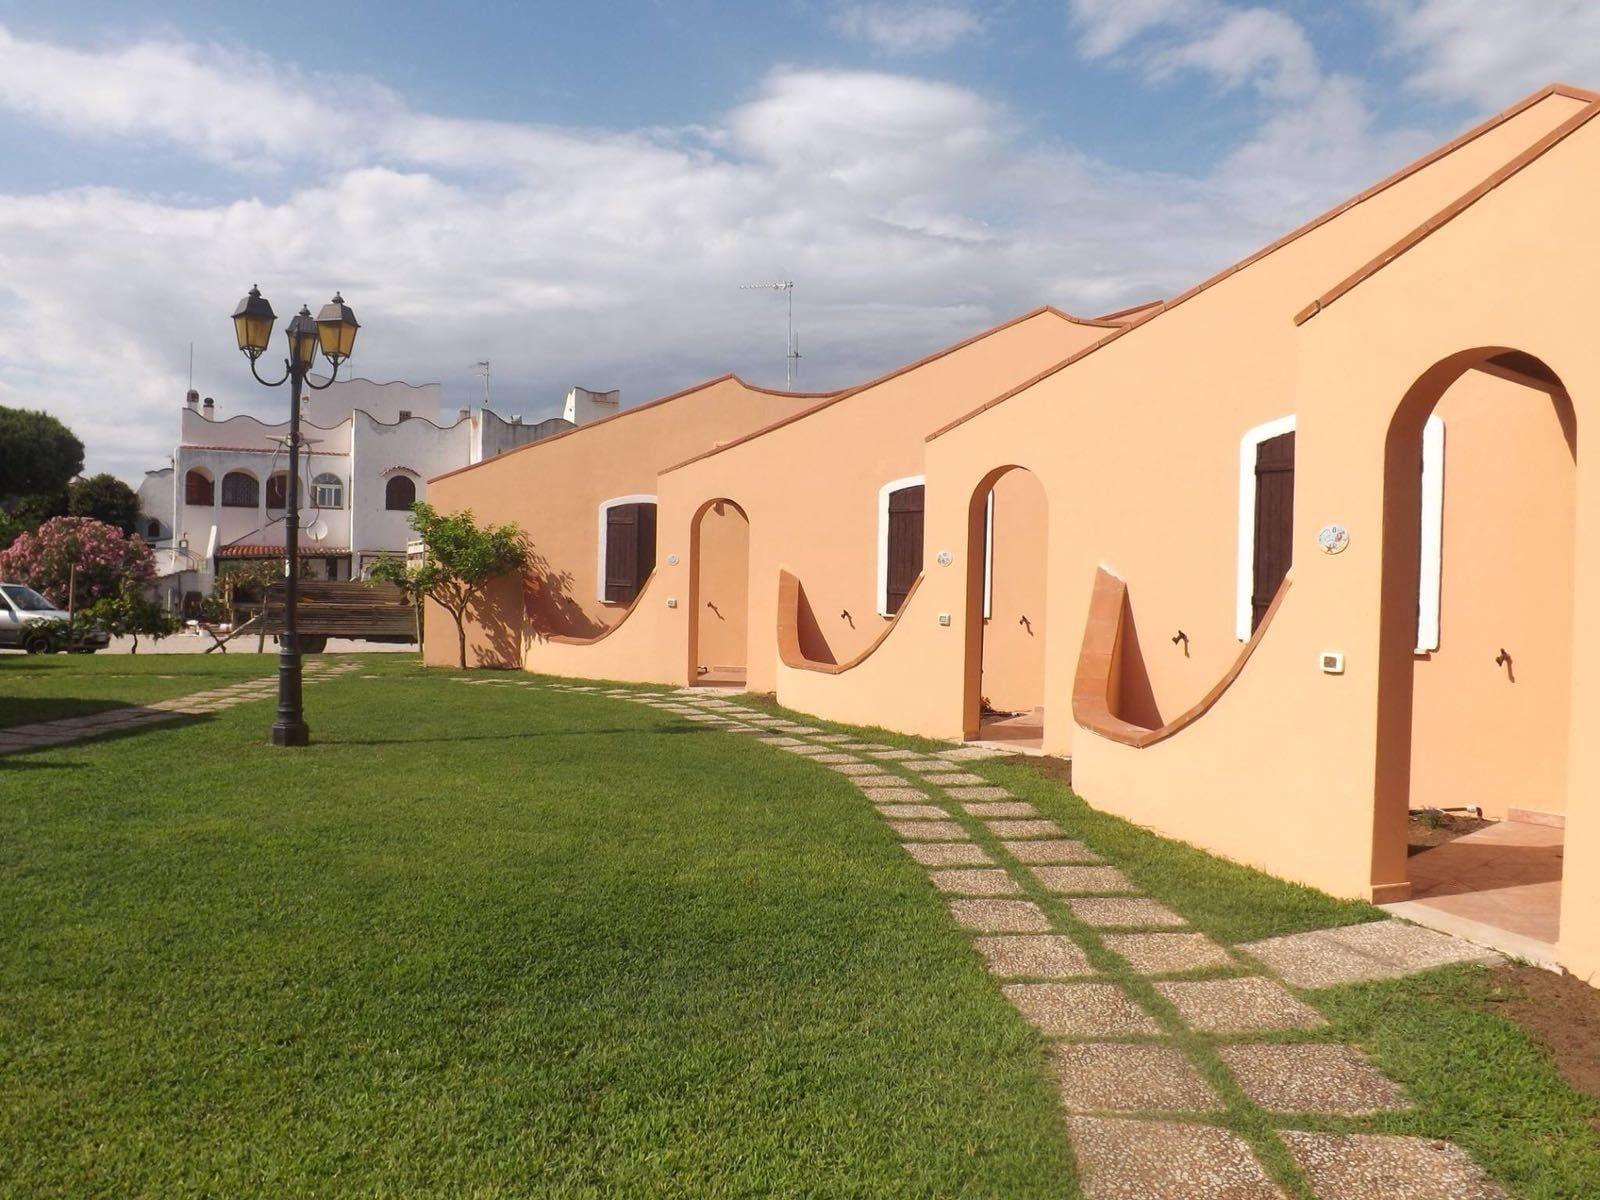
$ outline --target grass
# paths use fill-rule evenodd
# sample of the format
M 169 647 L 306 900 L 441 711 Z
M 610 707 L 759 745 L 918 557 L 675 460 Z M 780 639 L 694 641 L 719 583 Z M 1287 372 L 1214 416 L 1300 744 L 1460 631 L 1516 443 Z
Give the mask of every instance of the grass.
M 522 676 L 416 670 L 411 661 L 372 655 L 353 676 L 307 684 L 315 746 L 292 756 L 260 744 L 271 702 L 253 702 L 186 725 L 0 761 L 0 1162 L 0 1195 L 987 1196 L 1079 1196 L 1040 1039 L 1006 1005 L 926 880 L 847 781 L 793 755 L 597 695 L 540 692 Z M 1265 1113 L 1241 1093 L 1216 1056 L 1216 1038 L 1184 1029 L 1155 990 L 1026 872 L 1013 874 L 1104 973 L 1142 1001 L 1223 1097 L 1223 1111 L 1202 1116 L 1240 1132 L 1292 1198 L 1311 1199 L 1276 1132 L 1284 1128 L 1384 1131 L 1453 1140 L 1523 1200 L 1600 1195 L 1600 1104 L 1565 1085 L 1542 1046 L 1495 1007 L 1493 976 L 1476 966 L 1304 994 L 1333 1024 L 1308 1036 L 1355 1042 L 1409 1091 L 1414 1109 L 1356 1120 Z M 1378 917 L 1378 912 L 1223 861 L 1096 811 L 1031 765 L 996 760 L 972 768 L 1030 801 L 1204 931 L 1227 943 Z M 137 688 L 187 664 L 144 657 L 136 670 L 114 660 L 68 660 L 84 689 Z M 936 744 L 872 731 L 875 740 L 926 748 Z M 993 845 L 981 823 L 958 813 L 980 844 Z
M 369 659 L 358 676 L 307 685 L 315 746 L 292 756 L 260 744 L 271 704 L 252 702 L 185 726 L 24 756 L 32 770 L 0 769 L 0 1160 L 0 1193 L 21 1196 L 379 1195 L 416 1196 L 1073 1195 L 1071 1167 L 1037 1038 L 1003 1002 L 918 870 L 843 779 L 747 742 L 614 701 L 452 682 L 449 674 Z
M 276 669 L 275 655 L 218 654 L 46 655 L 0 654 L 0 727 L 75 717 L 177 697 L 246 679 L 270 676 Z
M 1312 1200 L 1274 1131 L 1287 1128 L 1389 1133 L 1452 1141 L 1467 1150 L 1510 1194 L 1523 1200 L 1573 1200 L 1600 1194 L 1600 1099 L 1577 1092 L 1562 1079 L 1548 1050 L 1525 1028 L 1496 1010 L 1504 996 L 1495 973 L 1480 966 L 1450 967 L 1399 980 L 1337 987 L 1298 994 L 1329 1017 L 1330 1027 L 1316 1033 L 1263 1034 L 1259 1040 L 1329 1040 L 1355 1044 L 1405 1089 L 1414 1106 L 1401 1112 L 1357 1119 L 1267 1113 L 1248 1100 L 1228 1074 L 1214 1048 L 1225 1039 L 1184 1029 L 1151 985 L 1106 948 L 1097 931 L 1075 920 L 1066 905 L 1024 872 L 1012 872 L 1027 894 L 1086 950 L 1097 972 L 1122 984 L 1147 1008 L 1223 1098 L 1225 1111 L 1206 1117 L 1245 1136 L 1279 1184 L 1299 1200 Z M 1140 890 L 1182 912 L 1193 927 L 1227 944 L 1384 918 L 1371 904 L 1337 898 L 1204 853 L 1100 811 L 1023 759 L 1002 758 L 963 765 L 991 782 L 1007 788 L 1129 875 Z M 871 740 L 929 750 L 939 749 L 939 743 L 872 729 Z M 751 698 L 760 708 L 820 726 L 836 727 L 781 708 L 769 698 Z M 994 841 L 980 822 L 955 814 L 976 841 L 993 849 Z

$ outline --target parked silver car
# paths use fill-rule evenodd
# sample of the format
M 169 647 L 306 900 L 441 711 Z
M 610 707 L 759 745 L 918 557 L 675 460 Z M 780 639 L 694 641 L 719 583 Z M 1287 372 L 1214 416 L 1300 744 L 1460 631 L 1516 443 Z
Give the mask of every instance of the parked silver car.
M 109 637 L 103 630 L 88 631 L 69 643 L 60 633 L 54 622 L 68 620 L 68 613 L 57 608 L 51 601 L 25 585 L 0 582 L 0 648 L 20 648 L 31 654 L 56 652 L 64 649 L 76 653 L 91 653 L 108 645 Z

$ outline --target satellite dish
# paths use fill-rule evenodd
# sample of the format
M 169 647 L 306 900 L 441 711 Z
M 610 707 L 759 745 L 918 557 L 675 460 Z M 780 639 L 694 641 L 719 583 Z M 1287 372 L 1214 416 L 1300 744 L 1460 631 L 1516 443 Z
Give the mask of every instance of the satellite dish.
M 321 542 L 326 538 L 329 532 L 329 526 L 325 521 L 319 518 L 306 528 L 305 532 L 312 541 Z

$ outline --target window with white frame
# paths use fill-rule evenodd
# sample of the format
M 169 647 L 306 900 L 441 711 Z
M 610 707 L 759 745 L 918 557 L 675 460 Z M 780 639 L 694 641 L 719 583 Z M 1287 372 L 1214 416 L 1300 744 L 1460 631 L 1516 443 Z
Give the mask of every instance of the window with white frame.
M 343 485 L 338 476 L 330 473 L 324 473 L 316 475 L 312 481 L 312 501 L 314 507 L 324 509 L 339 509 L 343 507 Z
M 922 569 L 925 493 L 924 476 L 912 476 L 892 481 L 882 486 L 878 494 L 878 537 L 877 612 L 886 617 L 897 613 Z
M 1421 466 L 1420 564 L 1416 653 L 1425 653 L 1439 648 L 1444 466 L 1444 422 L 1436 415 L 1429 417 L 1423 429 Z M 1259 608 L 1257 601 L 1258 469 L 1262 447 L 1296 431 L 1295 416 L 1289 415 L 1254 427 L 1241 437 L 1239 460 L 1239 498 L 1236 597 L 1236 638 L 1245 642 L 1253 635 Z
M 657 504 L 655 495 L 638 494 L 618 497 L 603 502 L 598 508 L 597 600 L 611 604 L 631 604 L 645 585 L 655 566 Z

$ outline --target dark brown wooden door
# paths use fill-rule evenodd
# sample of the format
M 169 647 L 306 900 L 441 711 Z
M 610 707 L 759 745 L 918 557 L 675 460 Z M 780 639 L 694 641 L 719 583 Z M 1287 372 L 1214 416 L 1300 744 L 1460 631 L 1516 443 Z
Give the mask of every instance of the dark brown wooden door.
M 890 614 L 897 613 L 923 566 L 924 509 L 925 489 L 922 484 L 891 492 L 888 501 L 888 525 L 886 611 Z
M 656 550 L 656 505 L 652 503 L 635 503 L 614 506 L 607 510 L 605 598 L 607 602 L 631 603 L 654 569 Z
M 1255 473 L 1255 515 L 1251 629 L 1258 627 L 1292 563 L 1295 433 L 1291 431 L 1258 444 Z

